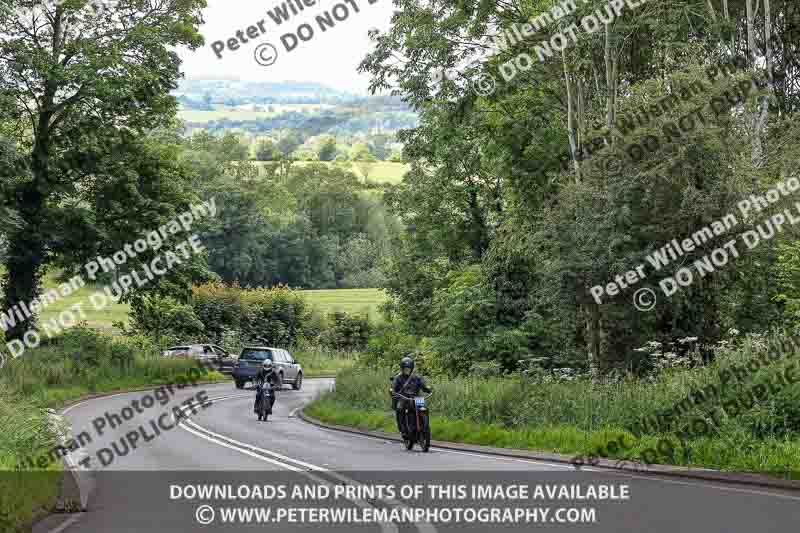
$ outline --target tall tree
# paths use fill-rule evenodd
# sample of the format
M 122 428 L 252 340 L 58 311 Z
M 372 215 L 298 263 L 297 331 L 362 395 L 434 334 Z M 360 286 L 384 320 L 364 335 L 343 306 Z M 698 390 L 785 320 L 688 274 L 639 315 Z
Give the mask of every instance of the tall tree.
M 21 215 L 22 227 L 9 236 L 9 248 L 4 283 L 6 308 L 35 297 L 39 292 L 43 269 L 61 252 L 67 210 L 76 208 L 75 200 L 94 182 L 106 161 L 115 159 L 114 149 L 125 149 L 136 144 L 134 138 L 160 126 L 169 126 L 178 105 L 168 92 L 177 87 L 180 61 L 173 49 L 183 45 L 195 50 L 204 42 L 197 30 L 205 0 L 120 0 L 115 8 L 95 12 L 86 0 L 65 0 L 58 4 L 45 4 L 32 0 L 4 0 L 0 6 L 0 103 L 3 116 L 15 125 L 13 140 L 26 157 L 29 175 L 17 175 L 8 203 Z M 21 321 L 6 334 L 14 339 L 33 326 L 32 319 Z M 152 212 L 165 213 L 157 197 L 150 197 L 147 208 Z M 122 211 L 122 218 L 143 214 Z M 138 197 L 149 195 L 139 187 Z

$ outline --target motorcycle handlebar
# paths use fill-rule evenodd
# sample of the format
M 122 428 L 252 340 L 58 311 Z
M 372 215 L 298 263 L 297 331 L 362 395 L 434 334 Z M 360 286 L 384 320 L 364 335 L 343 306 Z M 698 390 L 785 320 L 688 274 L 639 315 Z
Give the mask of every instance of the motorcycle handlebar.
M 407 397 L 396 392 L 392 391 L 393 396 L 402 398 L 406 400 L 413 401 L 413 398 Z M 422 397 L 426 398 L 430 397 L 433 393 L 432 391 L 425 396 Z

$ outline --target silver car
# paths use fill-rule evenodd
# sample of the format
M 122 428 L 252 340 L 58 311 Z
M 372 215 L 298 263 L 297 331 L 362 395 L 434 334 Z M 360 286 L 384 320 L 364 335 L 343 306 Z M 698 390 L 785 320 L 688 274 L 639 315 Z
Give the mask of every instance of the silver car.
M 246 381 L 252 382 L 266 358 L 272 360 L 274 370 L 278 378 L 277 388 L 281 388 L 284 383 L 291 383 L 294 390 L 300 390 L 303 378 L 303 369 L 287 350 L 278 348 L 263 346 L 246 346 L 242 350 L 237 362 L 233 369 L 232 375 L 237 388 L 243 388 Z
M 211 344 L 187 344 L 183 345 L 177 345 L 166 349 L 162 354 L 163 357 L 178 358 L 190 358 L 213 365 L 222 373 L 228 374 L 232 372 L 234 366 L 235 360 L 228 351 L 219 346 Z

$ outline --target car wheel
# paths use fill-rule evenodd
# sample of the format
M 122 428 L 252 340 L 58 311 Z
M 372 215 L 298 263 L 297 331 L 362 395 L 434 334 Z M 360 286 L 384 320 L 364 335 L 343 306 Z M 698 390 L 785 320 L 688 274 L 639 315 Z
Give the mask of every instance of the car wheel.
M 281 390 L 283 386 L 284 380 L 283 372 L 278 374 L 278 379 L 276 384 L 275 387 L 276 390 Z
M 236 388 L 239 389 L 243 389 L 244 387 L 244 382 L 238 381 L 236 381 L 235 384 Z
M 300 390 L 302 386 L 303 376 L 302 372 L 298 373 L 298 374 L 296 379 L 292 386 L 294 390 Z

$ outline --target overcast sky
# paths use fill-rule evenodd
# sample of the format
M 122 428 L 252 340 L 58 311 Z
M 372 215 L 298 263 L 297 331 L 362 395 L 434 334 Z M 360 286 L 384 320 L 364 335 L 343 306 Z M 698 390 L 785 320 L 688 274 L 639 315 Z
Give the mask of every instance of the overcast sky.
M 183 70 L 187 78 L 224 79 L 238 79 L 252 81 L 316 81 L 338 89 L 362 93 L 366 91 L 369 77 L 357 73 L 356 69 L 371 44 L 366 32 L 372 27 L 388 30 L 393 7 L 391 0 L 375 0 L 371 5 L 368 0 L 321 0 L 295 15 L 288 11 L 292 18 L 278 25 L 266 13 L 290 1 L 302 4 L 304 0 L 208 0 L 208 6 L 203 13 L 205 23 L 200 30 L 207 44 L 195 51 L 182 50 L 178 53 L 183 61 Z M 307 41 L 300 41 L 296 48 L 287 53 L 280 36 L 294 31 L 303 23 L 310 24 L 315 34 Z M 217 58 L 211 43 L 235 37 L 238 30 L 242 30 L 248 42 L 234 51 L 226 48 L 221 52 L 222 59 Z M 278 56 L 270 67 L 257 64 L 254 55 L 260 43 L 271 43 L 278 50 Z M 335 26 L 321 30 L 315 16 L 323 15 L 329 11 Z M 248 26 L 257 26 L 262 19 L 265 32 L 252 39 L 247 36 Z M 355 13 L 353 3 L 360 11 Z M 337 22 L 334 16 L 344 19 Z

